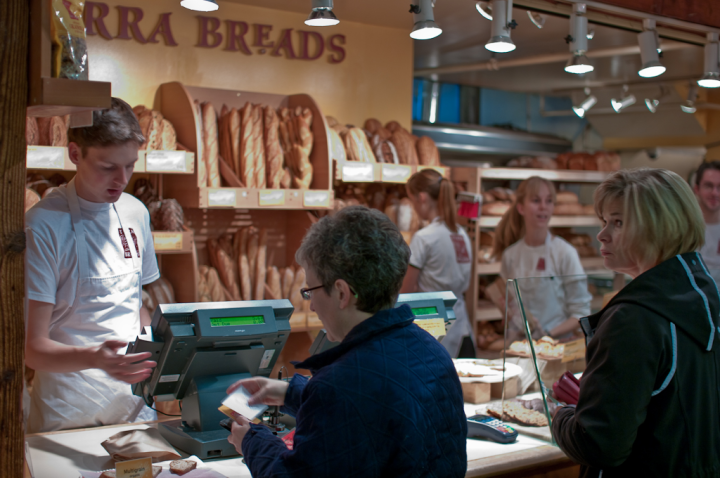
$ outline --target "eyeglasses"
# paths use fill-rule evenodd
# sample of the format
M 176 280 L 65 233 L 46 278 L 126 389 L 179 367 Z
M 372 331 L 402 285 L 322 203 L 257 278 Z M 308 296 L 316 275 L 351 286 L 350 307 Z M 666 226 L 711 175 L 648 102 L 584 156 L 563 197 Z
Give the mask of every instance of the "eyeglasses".
M 324 287 L 323 285 L 321 285 L 311 288 L 304 288 L 300 289 L 301 296 L 302 296 L 304 300 L 310 300 L 312 296 L 311 291 Z M 358 294 L 354 292 L 352 288 L 350 288 L 351 295 L 352 293 L 355 298 L 358 298 Z

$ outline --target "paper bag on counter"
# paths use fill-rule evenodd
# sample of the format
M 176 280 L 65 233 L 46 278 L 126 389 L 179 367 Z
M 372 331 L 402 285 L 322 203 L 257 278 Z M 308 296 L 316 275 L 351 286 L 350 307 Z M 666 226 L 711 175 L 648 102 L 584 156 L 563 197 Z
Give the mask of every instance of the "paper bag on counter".
M 169 443 L 165 440 L 157 429 L 153 428 L 141 429 L 124 431 L 112 436 L 100 444 L 111 456 L 116 461 L 123 461 L 151 457 L 154 463 L 170 460 L 180 459 L 181 457 Z

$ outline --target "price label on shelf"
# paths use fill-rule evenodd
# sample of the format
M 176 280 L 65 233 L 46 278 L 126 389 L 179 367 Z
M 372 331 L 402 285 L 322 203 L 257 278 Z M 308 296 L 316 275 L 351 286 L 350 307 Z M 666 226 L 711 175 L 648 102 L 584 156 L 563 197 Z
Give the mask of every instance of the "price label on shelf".
M 446 335 L 445 327 L 445 323 L 443 319 L 435 318 L 433 319 L 418 319 L 414 320 L 414 323 L 424 330 L 429 333 L 434 337 L 438 337 Z
M 67 149 L 63 147 L 29 146 L 28 145 L 27 150 L 26 167 L 29 169 L 56 169 L 60 170 L 64 169 L 65 163 L 65 157 Z
M 281 206 L 285 205 L 285 190 L 259 190 L 258 193 L 258 203 L 260 207 L 267 206 Z
M 180 232 L 153 232 L 154 249 L 157 251 L 179 251 L 183 249 L 183 234 Z
M 345 182 L 374 182 L 374 171 L 373 164 L 369 163 L 346 163 L 342 165 L 342 180 Z
M 187 169 L 186 155 L 184 151 L 151 151 L 146 153 L 146 172 L 156 172 L 160 173 L 167 172 L 173 173 L 171 172 L 181 173 L 188 172 Z
M 304 191 L 303 198 L 303 206 L 308 208 L 313 207 L 330 207 L 330 195 L 329 191 L 312 191 L 308 190 Z
M 382 182 L 401 183 L 406 183 L 410 177 L 412 173 L 412 167 L 404 165 L 388 164 L 382 164 Z
M 226 189 L 209 189 L 207 195 L 208 193 L 208 207 L 236 207 L 236 189 L 224 188 Z

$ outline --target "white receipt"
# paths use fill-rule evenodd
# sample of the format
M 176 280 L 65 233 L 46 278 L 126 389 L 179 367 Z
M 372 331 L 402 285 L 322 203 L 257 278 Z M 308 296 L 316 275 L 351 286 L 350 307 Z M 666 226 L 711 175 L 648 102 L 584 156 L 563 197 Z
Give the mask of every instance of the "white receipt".
M 240 386 L 223 400 L 222 404 L 248 419 L 252 420 L 260 416 L 267 410 L 268 406 L 260 404 L 256 405 L 249 405 L 248 401 L 251 395 L 244 387 Z

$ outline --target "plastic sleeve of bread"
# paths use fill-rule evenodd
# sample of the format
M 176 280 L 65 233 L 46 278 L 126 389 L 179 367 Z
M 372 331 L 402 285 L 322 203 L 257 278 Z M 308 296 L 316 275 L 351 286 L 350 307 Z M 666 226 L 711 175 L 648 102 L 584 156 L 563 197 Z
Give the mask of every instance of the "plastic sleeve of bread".
M 267 258 L 267 232 L 265 228 L 261 228 L 258 238 L 258 249 L 255 273 L 255 283 L 253 299 L 256 300 L 263 300 L 264 296 L 266 279 L 267 265 L 266 256 Z
M 164 125 L 165 125 L 163 116 L 160 112 L 153 110 L 152 119 L 152 130 L 150 136 L 150 140 L 148 140 L 148 150 L 159 150 L 163 149 L 163 143 L 162 138 Z
M 204 150 L 203 154 L 206 164 L 208 175 L 208 187 L 221 187 L 218 156 L 219 158 L 218 129 L 216 111 L 211 103 L 206 102 L 202 104 L 202 110 L 204 137 Z

